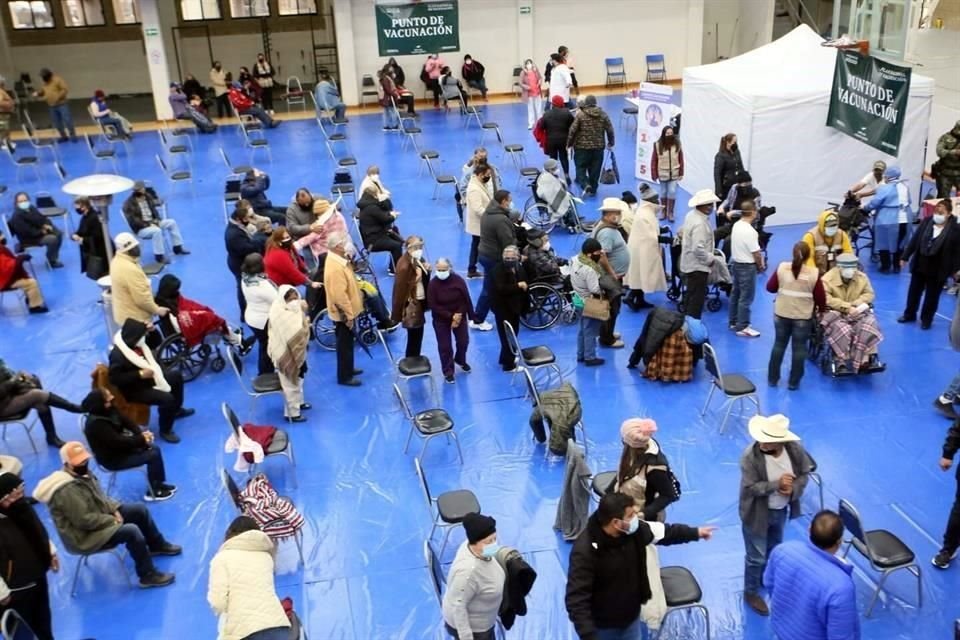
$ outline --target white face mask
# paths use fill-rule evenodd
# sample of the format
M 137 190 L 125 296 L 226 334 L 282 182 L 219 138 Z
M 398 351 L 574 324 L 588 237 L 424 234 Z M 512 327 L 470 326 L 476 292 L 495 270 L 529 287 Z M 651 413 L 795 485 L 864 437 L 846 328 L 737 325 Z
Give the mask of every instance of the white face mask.
M 423 256 L 423 250 L 421 249 L 416 249 L 409 252 L 411 257 L 416 260 L 421 260 Z
M 832 237 L 836 235 L 838 231 L 838 227 L 833 226 L 831 227 L 826 227 L 824 232 L 827 237 Z
M 437 271 L 435 275 L 438 279 L 442 281 L 448 279 L 450 275 L 451 271 Z
M 525 68 L 528 70 L 530 70 L 533 68 L 533 64 L 529 62 L 525 64 Z
M 853 278 L 856 272 L 856 268 L 841 268 L 840 273 L 843 280 L 849 280 Z
M 301 302 L 299 298 L 295 298 L 295 299 L 287 301 L 286 306 L 291 311 L 297 312 L 302 311 L 302 307 Z
M 551 245 L 549 241 L 545 241 L 542 246 L 543 251 L 548 251 L 551 249 Z
M 356 254 L 356 249 L 355 245 L 350 241 L 344 248 L 345 254 L 348 259 L 352 259 Z
M 943 214 L 935 213 L 933 216 L 933 220 L 935 224 L 940 225 L 944 224 L 947 217 Z

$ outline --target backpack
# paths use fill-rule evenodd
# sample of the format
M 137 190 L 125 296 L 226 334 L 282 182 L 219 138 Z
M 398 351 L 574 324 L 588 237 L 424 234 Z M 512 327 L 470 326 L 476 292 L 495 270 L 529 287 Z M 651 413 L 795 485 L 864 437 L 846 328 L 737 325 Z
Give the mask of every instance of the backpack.
M 430 77 L 429 74 L 426 69 L 425 65 L 422 66 L 421 72 L 419 77 L 422 82 L 426 84 L 430 81 Z

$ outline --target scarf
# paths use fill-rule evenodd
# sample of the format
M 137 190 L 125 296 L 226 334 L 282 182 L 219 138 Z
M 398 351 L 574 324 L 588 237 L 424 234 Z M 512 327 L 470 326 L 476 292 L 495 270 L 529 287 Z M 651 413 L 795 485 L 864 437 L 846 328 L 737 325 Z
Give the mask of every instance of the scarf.
M 140 340 L 137 345 L 143 355 L 138 354 L 131 348 L 124 343 L 121 337 L 121 332 L 118 331 L 115 335 L 113 341 L 114 346 L 119 349 L 126 359 L 131 363 L 141 369 L 149 369 L 153 371 L 153 387 L 158 391 L 167 393 L 171 392 L 171 388 L 165 379 L 162 369 L 155 359 L 151 351 L 146 345 L 145 339 Z
M 577 257 L 578 261 L 582 264 L 596 271 L 599 276 L 603 276 L 605 272 L 603 271 L 598 263 L 587 255 L 583 253 L 579 253 Z
M 309 322 L 302 310 L 293 311 L 288 307 L 285 298 L 288 292 L 297 290 L 287 284 L 279 287 L 279 296 L 272 304 L 269 312 L 268 327 L 269 336 L 268 345 L 268 353 L 278 370 L 286 377 L 292 380 L 298 378 L 306 357 L 307 346 L 309 341 Z

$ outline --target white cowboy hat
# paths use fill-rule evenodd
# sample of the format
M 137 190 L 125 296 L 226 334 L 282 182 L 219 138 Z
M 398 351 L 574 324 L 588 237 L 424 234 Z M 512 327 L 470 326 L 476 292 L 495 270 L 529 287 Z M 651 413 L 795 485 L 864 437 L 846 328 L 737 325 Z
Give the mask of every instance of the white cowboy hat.
M 801 438 L 789 430 L 790 420 L 785 416 L 781 414 L 777 414 L 770 416 L 766 416 L 756 415 L 749 420 L 748 427 L 749 432 L 756 442 L 761 443 L 781 443 L 795 441 L 799 441 Z
M 619 198 L 611 197 L 603 198 L 602 205 L 597 209 L 602 212 L 607 211 L 617 211 L 621 213 L 629 212 L 629 206 L 624 201 Z
M 708 204 L 713 204 L 721 201 L 711 189 L 703 189 L 694 193 L 689 201 L 688 206 L 691 208 Z

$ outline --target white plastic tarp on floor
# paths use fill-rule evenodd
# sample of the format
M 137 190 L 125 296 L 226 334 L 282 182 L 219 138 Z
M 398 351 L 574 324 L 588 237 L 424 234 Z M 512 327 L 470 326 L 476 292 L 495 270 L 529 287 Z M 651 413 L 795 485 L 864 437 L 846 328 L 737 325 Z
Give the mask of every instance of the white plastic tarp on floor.
M 736 133 L 742 158 L 763 198 L 763 204 L 777 206 L 777 213 L 769 222 L 774 225 L 814 221 L 829 201 L 839 202 L 847 189 L 867 173 L 876 159 L 899 163 L 915 194 L 921 175 L 934 86 L 932 79 L 913 73 L 899 156 L 896 160 L 825 125 L 835 64 L 836 49 L 821 46 L 822 39 L 807 26 L 800 26 L 776 41 L 732 59 L 718 63 L 684 69 L 681 136 L 684 150 L 685 174 L 682 186 L 690 193 L 713 186 L 713 162 L 722 136 L 728 132 Z

